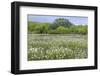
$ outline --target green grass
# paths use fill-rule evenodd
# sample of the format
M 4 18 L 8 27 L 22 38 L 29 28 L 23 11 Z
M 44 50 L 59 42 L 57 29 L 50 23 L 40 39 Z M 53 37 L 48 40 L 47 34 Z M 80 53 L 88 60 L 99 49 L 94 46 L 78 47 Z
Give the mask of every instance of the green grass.
M 36 60 L 48 60 L 63 59 L 83 59 L 88 57 L 88 53 L 87 55 L 88 50 L 86 49 L 88 49 L 87 46 L 87 35 L 83 35 L 71 34 L 59 34 L 61 35 L 57 34 L 28 34 L 28 59 L 29 61 Z

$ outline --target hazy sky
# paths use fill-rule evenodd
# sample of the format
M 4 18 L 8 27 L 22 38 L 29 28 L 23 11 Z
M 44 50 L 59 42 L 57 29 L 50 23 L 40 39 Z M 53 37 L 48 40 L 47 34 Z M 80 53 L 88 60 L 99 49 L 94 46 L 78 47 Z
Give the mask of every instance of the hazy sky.
M 59 18 L 63 18 L 67 19 L 74 24 L 88 24 L 88 18 L 86 17 L 72 16 L 52 16 L 38 15 L 28 15 L 28 21 L 37 22 L 52 22 L 56 19 Z

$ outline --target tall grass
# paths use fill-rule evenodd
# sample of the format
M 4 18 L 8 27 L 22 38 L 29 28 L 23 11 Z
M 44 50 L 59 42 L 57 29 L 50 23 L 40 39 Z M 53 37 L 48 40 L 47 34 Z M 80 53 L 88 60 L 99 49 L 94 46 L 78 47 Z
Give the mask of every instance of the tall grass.
M 69 34 L 70 35 L 66 34 L 59 34 L 61 35 L 57 34 L 58 35 L 52 34 L 28 34 L 28 59 L 29 61 L 34 60 L 47 60 L 62 59 L 83 59 L 88 57 L 87 51 L 88 53 L 87 46 L 87 36 L 85 35 Z

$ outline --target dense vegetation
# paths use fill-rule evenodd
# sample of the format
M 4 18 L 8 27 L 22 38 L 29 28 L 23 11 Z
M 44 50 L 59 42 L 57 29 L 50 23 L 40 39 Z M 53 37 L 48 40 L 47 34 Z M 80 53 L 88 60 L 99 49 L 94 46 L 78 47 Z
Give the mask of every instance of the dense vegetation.
M 85 35 L 68 35 L 50 34 L 46 35 L 48 34 L 28 34 L 28 59 L 29 61 L 34 60 L 46 60 L 61 59 L 82 59 L 87 58 L 88 54 L 87 56 L 87 36 Z
M 87 25 L 76 25 L 72 24 L 69 20 L 61 18 L 57 19 L 52 23 L 48 23 L 36 22 L 28 22 L 28 31 L 29 33 L 42 34 L 87 34 Z

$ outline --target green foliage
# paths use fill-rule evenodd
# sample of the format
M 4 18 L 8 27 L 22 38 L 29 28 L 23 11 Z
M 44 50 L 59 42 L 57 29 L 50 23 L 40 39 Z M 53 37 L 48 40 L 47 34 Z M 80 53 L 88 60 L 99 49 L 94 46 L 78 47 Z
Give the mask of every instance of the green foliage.
M 60 32 L 61 31 L 66 31 L 66 28 L 62 26 L 60 26 L 55 29 Z
M 67 27 L 69 27 L 73 25 L 68 19 L 60 18 L 56 19 L 55 20 L 52 24 L 51 23 L 50 29 L 55 29 L 60 26 Z
M 60 18 L 61 19 L 57 19 L 53 22 L 55 23 L 47 23 L 33 22 L 28 22 L 28 33 L 41 34 L 87 34 L 87 29 L 88 31 L 87 27 L 88 29 L 87 25 L 71 25 L 73 24 L 68 21 L 68 20 Z
M 49 25 L 51 24 L 49 23 L 45 23 L 33 22 L 28 22 L 28 32 L 31 33 L 47 33 Z
M 33 31 L 37 25 L 37 23 L 35 22 L 28 22 L 28 30 L 29 34 L 30 32 L 34 32 Z
M 71 33 L 76 34 L 87 34 L 87 25 L 76 25 L 78 26 L 73 26 L 69 29 Z

